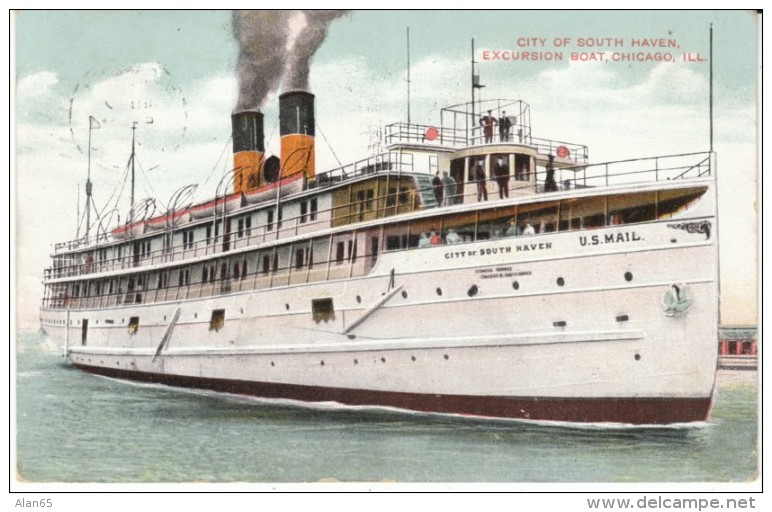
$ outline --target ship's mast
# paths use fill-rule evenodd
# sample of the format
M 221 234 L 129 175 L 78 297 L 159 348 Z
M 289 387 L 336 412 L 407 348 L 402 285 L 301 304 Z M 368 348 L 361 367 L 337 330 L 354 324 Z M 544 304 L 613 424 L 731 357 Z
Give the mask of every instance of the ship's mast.
M 133 209 L 135 198 L 135 135 L 137 124 L 135 120 L 132 124 L 132 145 L 130 161 L 131 163 L 131 184 L 130 207 L 130 215 L 129 224 L 133 223 L 133 218 L 134 214 Z
M 92 184 L 90 180 L 90 174 L 92 130 L 100 128 L 100 124 L 98 122 L 93 116 L 89 116 L 89 128 L 87 164 L 87 179 L 85 187 L 86 189 L 86 197 L 85 214 L 86 218 L 85 227 L 85 241 L 88 245 L 90 233 L 90 212 L 93 204 L 92 191 Z M 97 208 L 94 206 L 95 212 Z
M 411 122 L 410 101 L 410 82 L 411 84 L 410 75 L 410 40 L 409 27 L 407 27 L 407 120 L 408 126 Z
M 713 128 L 713 26 L 711 22 L 710 26 L 709 37 L 709 101 L 710 145 L 710 152 L 713 153 L 713 137 L 714 133 Z
M 471 43 L 471 93 L 472 99 L 471 103 L 472 111 L 472 120 L 473 126 L 476 126 L 475 119 L 476 119 L 475 102 L 476 100 L 475 95 L 475 91 L 484 87 L 480 82 L 479 72 L 476 72 L 476 64 L 474 50 L 474 38 L 472 38 Z M 481 96 L 478 91 L 477 97 L 481 102 Z

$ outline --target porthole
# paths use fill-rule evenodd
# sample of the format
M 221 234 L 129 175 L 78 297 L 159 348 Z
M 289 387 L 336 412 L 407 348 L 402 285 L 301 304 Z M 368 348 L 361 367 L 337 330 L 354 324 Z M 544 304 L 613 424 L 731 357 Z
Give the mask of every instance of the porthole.
M 275 364 L 272 360 L 271 363 L 270 363 L 273 368 L 275 365 Z
M 240 308 L 240 313 L 243 314 L 244 314 L 244 309 L 242 308 Z
M 565 283 L 564 279 L 562 277 L 558 277 L 556 283 L 557 281 L 557 285 L 563 287 Z
M 633 276 L 631 272 L 627 271 L 629 272 L 625 272 L 624 277 L 627 282 L 629 282 L 633 280 Z
M 449 355 L 448 354 L 444 354 L 444 356 L 443 356 L 445 360 L 448 360 L 449 359 Z
M 356 298 L 357 303 L 361 303 L 362 300 L 360 295 L 357 295 Z
M 438 296 L 442 296 L 443 293 L 441 288 L 437 287 L 439 288 L 436 288 L 436 292 Z
M 639 361 L 641 359 L 641 355 L 637 353 L 636 353 L 634 357 L 636 361 Z
M 411 361 L 416 361 L 416 357 L 415 356 L 411 356 Z
M 358 363 L 358 359 L 354 359 L 353 361 L 356 366 Z
M 624 315 L 620 315 L 616 316 L 616 321 L 619 322 L 629 321 L 629 316 L 626 314 L 622 314 Z
M 285 305 L 285 309 L 288 310 L 290 309 L 290 306 L 287 302 Z
M 473 297 L 477 295 L 479 292 L 477 285 L 472 285 L 469 289 L 467 293 L 469 297 Z
M 564 327 L 567 325 L 566 321 L 556 321 L 552 323 L 554 327 Z
M 381 359 L 382 364 L 383 363 L 387 362 L 386 361 L 386 360 L 383 356 Z
M 514 290 L 518 290 L 520 286 L 518 281 L 514 281 L 512 284 L 512 286 Z
M 405 298 L 406 299 L 408 295 L 406 291 L 403 290 L 401 294 L 403 298 Z
M 194 313 L 194 318 L 198 319 L 197 318 L 197 313 Z
M 326 365 L 325 364 L 324 360 L 321 360 L 320 365 L 322 366 Z

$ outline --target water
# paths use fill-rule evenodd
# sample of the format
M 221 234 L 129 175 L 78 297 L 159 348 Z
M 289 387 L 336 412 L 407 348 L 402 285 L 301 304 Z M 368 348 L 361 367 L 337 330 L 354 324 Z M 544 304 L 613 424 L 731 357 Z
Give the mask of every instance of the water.
M 695 427 L 672 429 L 621 429 L 557 427 L 509 422 L 484 422 L 438 416 L 326 407 L 311 409 L 218 395 L 196 394 L 157 386 L 135 385 L 90 375 L 66 366 L 61 356 L 41 334 L 20 335 L 17 345 L 17 468 L 19 479 L 29 482 L 95 482 L 118 483 L 177 482 L 257 482 L 264 483 L 332 481 L 351 482 L 745 482 L 755 478 L 757 467 L 757 390 L 754 372 L 721 372 L 711 421 Z

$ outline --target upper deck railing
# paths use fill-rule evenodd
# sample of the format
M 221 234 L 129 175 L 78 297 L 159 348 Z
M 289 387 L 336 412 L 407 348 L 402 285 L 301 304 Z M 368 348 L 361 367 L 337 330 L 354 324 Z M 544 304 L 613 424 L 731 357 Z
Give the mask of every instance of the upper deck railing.
M 561 157 L 579 163 L 588 163 L 588 149 L 585 145 L 550 139 L 533 137 L 530 120 L 530 108 L 528 104 L 520 100 L 493 99 L 474 103 L 469 102 L 445 108 L 441 110 L 441 121 L 439 126 L 398 122 L 385 127 L 385 141 L 387 145 L 406 143 L 426 145 L 430 147 L 446 147 L 453 148 L 477 146 L 489 144 L 517 144 L 536 147 L 538 153 L 545 155 L 558 155 L 558 149 Z
M 403 153 L 396 151 L 389 151 L 348 164 L 316 175 L 314 180 L 309 181 L 307 188 L 324 188 L 332 186 L 351 179 L 374 173 L 393 171 L 400 174 L 413 172 L 413 155 L 408 153 Z

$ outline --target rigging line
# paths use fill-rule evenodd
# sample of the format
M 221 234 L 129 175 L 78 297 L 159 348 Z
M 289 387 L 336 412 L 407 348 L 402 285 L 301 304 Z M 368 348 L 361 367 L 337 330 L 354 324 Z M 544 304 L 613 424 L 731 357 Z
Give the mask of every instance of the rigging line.
M 271 134 L 268 139 L 268 140 L 265 145 L 267 147 L 271 142 L 278 126 L 279 124 L 279 118 L 277 117 L 273 128 Z
M 156 195 L 151 183 L 143 167 L 139 161 L 135 159 L 135 163 L 139 166 L 142 175 L 146 181 L 146 183 L 142 183 L 143 187 L 149 187 L 150 191 L 150 196 L 153 197 Z M 147 188 L 145 188 L 145 192 L 147 193 L 148 192 Z
M 118 199 L 120 196 L 120 192 L 122 191 L 122 187 L 119 191 L 119 185 L 116 185 L 107 201 L 105 203 L 102 209 L 99 213 L 99 218 L 106 211 L 110 204 L 114 196 L 116 196 L 116 192 L 118 195 Z M 124 170 L 124 179 L 123 184 L 125 185 L 126 180 L 128 175 L 128 163 Z M 113 207 L 113 208 L 117 208 L 117 198 Z
M 218 167 L 221 160 L 222 160 L 225 153 L 232 141 L 232 135 L 226 142 L 222 150 L 220 155 L 214 164 L 209 174 L 203 183 L 202 188 L 208 183 L 215 171 Z
M 339 158 L 337 156 L 332 147 L 321 128 L 317 120 L 316 125 L 316 127 L 320 133 L 327 144 L 330 150 L 341 168 L 343 165 Z

